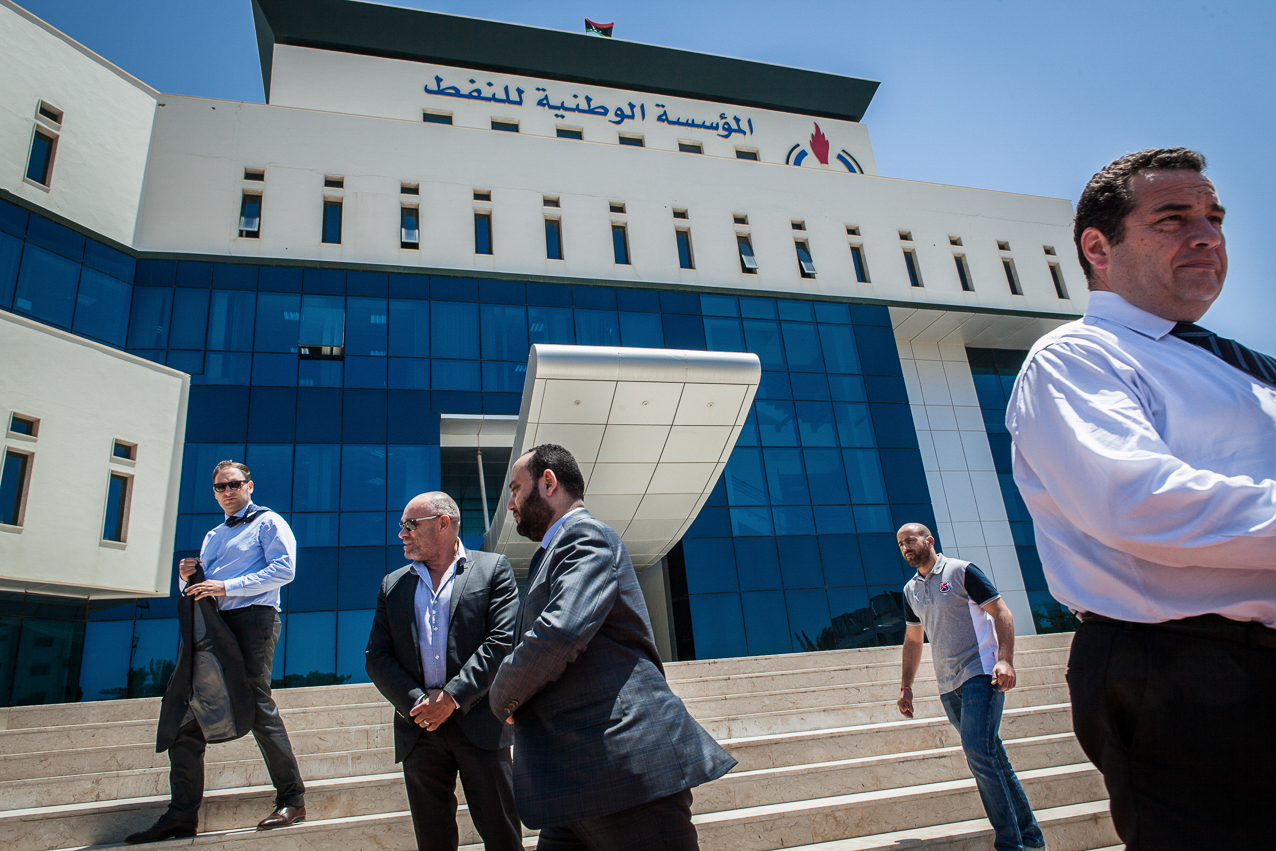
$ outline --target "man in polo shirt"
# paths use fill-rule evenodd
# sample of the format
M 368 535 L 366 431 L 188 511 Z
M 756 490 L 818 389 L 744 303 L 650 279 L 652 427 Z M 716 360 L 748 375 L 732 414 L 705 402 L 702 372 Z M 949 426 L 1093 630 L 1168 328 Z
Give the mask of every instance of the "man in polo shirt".
M 962 747 L 996 838 L 993 846 L 1000 851 L 1045 848 L 1044 838 L 998 734 L 1006 692 L 1017 683 L 1013 663 L 1014 626 L 1012 614 L 989 579 L 972 563 L 946 557 L 935 550 L 935 541 L 929 529 L 918 522 L 901 526 L 896 538 L 904 559 L 918 572 L 903 586 L 907 625 L 903 653 L 902 690 L 897 705 L 904 716 L 913 718 L 912 684 L 920 663 L 924 636 L 930 637 L 934 667 L 942 704 L 951 723 L 960 731 Z

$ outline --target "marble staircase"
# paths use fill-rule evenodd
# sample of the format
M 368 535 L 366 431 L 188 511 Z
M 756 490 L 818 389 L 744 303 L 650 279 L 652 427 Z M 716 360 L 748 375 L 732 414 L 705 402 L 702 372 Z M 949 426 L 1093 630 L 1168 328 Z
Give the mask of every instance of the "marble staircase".
M 668 679 L 699 721 L 740 761 L 728 776 L 695 790 L 695 818 L 703 851 L 764 851 L 799 848 L 809 851 L 863 851 L 908 845 L 922 849 L 991 849 L 991 833 L 954 731 L 942 714 L 927 652 L 916 686 L 916 719 L 902 719 L 897 710 L 899 647 L 671 663 Z M 190 846 L 211 851 L 348 851 L 352 848 L 407 849 L 415 848 L 401 776 L 393 762 L 391 709 L 371 685 L 283 690 L 276 693 L 307 783 L 308 822 L 263 834 L 250 828 L 271 809 L 273 794 L 252 738 L 208 748 L 206 800 L 198 837 L 158 844 L 158 849 Z M 153 752 L 157 699 L 0 709 L 0 830 L 7 851 L 104 848 L 154 821 L 167 802 L 167 757 Z M 1001 735 L 1054 851 L 1104 849 L 1116 844 L 1101 777 L 1085 759 L 1072 735 L 1064 671 L 1070 636 L 1020 637 L 1016 658 L 1020 685 L 1008 695 Z M 458 789 L 463 850 L 482 849 Z

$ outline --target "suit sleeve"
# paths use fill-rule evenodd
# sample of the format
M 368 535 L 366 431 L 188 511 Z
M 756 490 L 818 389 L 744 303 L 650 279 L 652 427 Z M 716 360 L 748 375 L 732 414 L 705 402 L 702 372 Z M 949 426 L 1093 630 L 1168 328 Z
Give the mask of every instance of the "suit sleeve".
M 443 687 L 451 695 L 462 712 L 468 712 L 487 692 L 499 666 L 511 649 L 518 604 L 518 591 L 512 568 L 506 556 L 500 555 L 493 570 L 486 617 L 484 641 L 463 665 L 457 675 Z
M 366 659 L 365 669 L 372 681 L 378 689 L 404 718 L 409 718 L 411 710 L 426 693 L 422 685 L 402 666 L 397 657 L 387 611 L 386 595 L 389 577 L 382 584 L 365 655 Z
M 505 658 L 492 685 L 490 701 L 494 713 L 503 720 L 548 684 L 558 679 L 566 668 L 586 647 L 605 621 L 613 606 L 619 590 L 618 552 L 603 534 L 599 524 L 587 521 L 577 523 L 563 533 L 546 580 L 549 586 L 549 601 L 534 623 L 524 631 L 510 655 Z

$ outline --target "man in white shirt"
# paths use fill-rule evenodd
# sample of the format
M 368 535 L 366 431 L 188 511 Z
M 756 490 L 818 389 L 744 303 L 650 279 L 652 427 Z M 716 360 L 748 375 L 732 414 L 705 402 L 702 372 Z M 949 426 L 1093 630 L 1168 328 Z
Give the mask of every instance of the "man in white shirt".
M 1276 762 L 1276 449 L 1276 361 L 1194 326 L 1221 292 L 1227 268 L 1221 206 L 1199 154 L 1180 148 L 1141 151 L 1116 160 L 1092 178 L 1078 202 L 1074 235 L 1091 290 L 1086 316 L 1039 339 L 1025 361 L 1007 408 L 1007 426 L 1014 438 L 1014 477 L 1034 519 L 1036 538 L 1051 593 L 1082 619 L 1073 644 L 1068 674 L 1076 734 L 1087 754 L 1105 775 L 1116 830 L 1130 849 L 1258 848 L 1271 846 L 1266 789 L 1254 780 Z

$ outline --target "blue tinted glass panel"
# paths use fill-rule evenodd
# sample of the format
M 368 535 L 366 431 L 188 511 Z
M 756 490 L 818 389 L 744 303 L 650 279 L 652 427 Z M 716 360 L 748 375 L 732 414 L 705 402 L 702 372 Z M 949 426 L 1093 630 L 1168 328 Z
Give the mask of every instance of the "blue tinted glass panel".
M 661 318 L 659 314 L 653 313 L 620 312 L 621 345 L 630 347 L 663 348 L 664 342 Z
M 124 253 L 89 239 L 85 244 L 84 265 L 122 281 L 132 282 L 135 274 L 136 261 Z
M 254 483 L 254 499 L 258 504 L 267 506 L 277 512 L 286 514 L 292 510 L 293 460 L 293 444 L 248 444 L 245 462 L 251 470 Z
M 482 330 L 482 355 L 484 359 L 512 361 L 517 360 L 526 361 L 529 351 L 526 310 L 522 305 L 484 304 L 480 307 Z
M 869 605 L 868 591 L 864 588 L 839 587 L 826 589 L 832 620 L 832 631 L 835 643 L 831 646 L 835 649 L 846 649 L 873 646 L 878 643 L 874 626 L 875 616 Z
M 662 326 L 667 348 L 674 348 L 698 350 L 705 350 L 705 341 L 704 330 L 701 317 L 697 315 L 663 313 L 662 318 Z
M 493 254 L 492 244 L 491 219 L 490 214 L 475 213 L 475 254 Z
M 689 599 L 693 629 L 696 659 L 724 658 L 747 655 L 747 647 L 739 594 L 713 594 L 691 595 Z
M 703 320 L 706 342 L 709 350 L 716 351 L 745 351 L 744 339 L 739 320 L 733 318 L 704 316 Z
M 296 355 L 288 354 L 258 354 L 253 356 L 253 374 L 252 383 L 256 385 L 279 386 L 296 386 L 298 377 L 298 360 Z
M 345 445 L 342 449 L 341 508 L 342 512 L 357 511 L 384 511 L 386 507 L 386 447 L 378 445 L 369 446 Z M 379 530 L 381 524 L 379 519 L 376 525 Z
M 756 412 L 761 442 L 763 446 L 797 446 L 798 442 L 793 402 L 760 399 L 755 401 L 754 408 Z
M 769 536 L 774 534 L 774 528 L 771 521 L 770 509 L 763 507 L 732 507 L 730 511 L 733 535 L 738 537 L 743 536 Z
M 335 444 L 298 444 L 295 448 L 293 502 L 293 510 L 299 512 L 318 512 L 335 511 L 339 510 L 340 474 L 340 447 Z
M 561 306 L 570 307 L 572 303 L 571 292 L 569 287 L 561 285 L 536 282 L 528 282 L 526 288 L 528 305 L 553 306 Z
M 0 472 L 0 522 L 14 526 L 18 525 L 21 518 L 23 487 L 26 480 L 29 456 L 11 451 L 5 452 L 3 468 Z
M 386 512 L 343 511 L 340 516 L 339 540 L 342 547 L 352 546 L 359 547 L 383 545 L 393 539 L 386 527 Z
M 430 324 L 429 319 L 430 312 L 429 302 L 403 299 L 391 299 L 389 303 L 389 355 L 401 357 L 429 357 Z
M 388 482 L 387 505 L 393 509 L 401 509 L 417 494 L 439 489 L 440 485 L 440 448 L 436 445 L 390 445 L 388 449 Z
M 680 268 L 689 269 L 693 268 L 691 250 L 690 235 L 688 231 L 680 230 L 676 230 L 676 241 Z
M 815 325 L 789 322 L 784 322 L 783 327 L 783 336 L 789 369 L 799 372 L 824 372 L 824 364 Z M 808 310 L 810 305 L 804 305 Z
M 761 361 L 763 369 L 786 370 L 787 366 L 784 355 L 779 322 L 745 319 L 743 325 L 747 350 L 758 355 Z
M 870 408 L 877 445 L 881 447 L 918 447 L 915 425 L 909 405 L 884 404 L 870 404 Z
M 301 292 L 302 286 L 303 270 L 295 267 L 263 266 L 259 272 L 259 289 L 263 291 L 292 292 Z
M 193 513 L 205 514 L 221 511 L 215 499 L 212 484 L 213 468 L 222 460 L 243 458 L 244 444 L 187 443 L 183 452 L 181 486 L 179 498 L 179 512 L 184 514 Z M 201 539 L 206 528 L 198 533 Z
M 201 375 L 204 370 L 205 351 L 189 351 L 169 350 L 167 360 L 167 365 L 193 376 Z
M 431 385 L 434 390 L 447 390 L 476 391 L 480 389 L 480 364 L 476 361 L 467 361 L 432 359 Z
M 889 375 L 901 375 L 898 352 L 893 332 L 889 327 L 857 326 L 855 332 L 857 348 L 862 370 L 866 374 Z
M 372 356 L 384 357 L 388 352 L 388 301 L 383 298 L 365 298 L 351 297 L 346 300 L 345 335 L 345 355 Z
M 602 287 L 578 285 L 572 287 L 573 305 L 578 308 L 588 308 L 602 310 L 616 310 L 616 298 L 614 289 L 607 287 Z
M 484 361 L 482 365 L 483 377 L 482 382 L 483 390 L 487 392 L 505 392 L 522 393 L 526 374 L 527 364 L 523 362 L 508 362 Z
M 903 560 L 899 553 L 894 534 L 862 534 L 858 536 L 862 555 L 865 577 L 869 584 L 879 585 L 883 584 L 897 587 L 915 572 Z
M 857 530 L 862 533 L 889 533 L 895 530 L 888 505 L 854 505 L 853 510 Z
M 837 375 L 831 374 L 826 376 L 829 384 L 831 397 L 835 401 L 861 402 L 868 400 L 864 385 L 863 377 L 858 375 Z
M 819 542 L 825 582 L 830 586 L 857 585 L 865 585 L 865 580 L 859 542 L 856 536 L 851 534 L 820 535 Z
M 876 445 L 869 405 L 859 403 L 844 403 L 840 402 L 833 405 L 836 420 L 839 442 L 843 447 L 872 447 Z
M 732 505 L 765 505 L 769 502 L 762 462 L 762 453 L 759 449 L 742 448 L 738 446 L 732 452 L 724 473 L 728 498 Z
M 786 505 L 811 504 L 800 449 L 763 449 L 768 485 L 772 504 Z
M 830 373 L 860 373 L 860 366 L 854 331 L 850 325 L 837 326 L 820 324 L 819 335 L 825 362 Z
M 301 296 L 294 294 L 262 293 L 258 296 L 254 348 L 258 352 L 296 352 L 299 336 Z
M 684 537 L 691 538 L 714 537 L 731 537 L 729 514 L 724 507 L 716 507 L 708 503 L 699 513 Z M 723 503 L 725 503 L 725 483 L 723 485 Z
M 169 344 L 171 348 L 188 349 L 204 349 L 209 313 L 209 302 L 210 294 L 208 290 L 179 288 L 174 293 L 174 299 Z
M 370 681 L 365 669 L 366 663 L 365 649 L 375 611 L 371 609 L 356 611 L 340 611 L 336 614 L 338 619 L 337 634 L 337 682 L 343 684 L 366 683 Z
M 346 387 L 357 388 L 385 389 L 387 385 L 387 357 L 363 357 L 345 356 L 344 361 L 344 383 Z
M 524 283 L 520 281 L 494 280 L 480 280 L 479 285 L 479 302 L 486 304 L 491 303 L 523 305 L 526 301 L 526 289 Z
M 220 263 L 214 264 L 213 277 L 213 287 L 222 289 L 256 290 L 258 279 L 258 267 L 251 265 L 229 264 Z
M 479 359 L 479 317 L 477 304 L 452 302 L 433 302 L 431 327 L 432 357 L 459 359 L 467 358 Z M 477 379 L 472 385 L 477 387 Z
M 790 505 L 788 506 L 773 506 L 771 510 L 776 535 L 814 535 L 816 532 L 811 505 Z
M 209 307 L 207 349 L 215 350 L 248 351 L 252 349 L 256 292 L 224 291 L 212 291 Z
M 691 594 L 715 592 L 734 591 L 738 590 L 733 543 L 730 538 L 697 538 L 683 541 L 688 589 Z
M 786 653 L 791 651 L 787 613 L 783 594 L 777 591 L 743 593 L 741 597 L 749 655 L 762 655 Z
M 363 547 L 342 547 L 339 552 L 338 608 L 346 609 L 363 608 L 376 605 L 379 586 L 386 572 L 387 547 L 381 546 Z M 366 645 L 367 633 L 362 637 Z
M 323 208 L 322 242 L 332 244 L 339 244 L 341 240 L 342 214 L 342 203 L 325 201 Z
M 789 377 L 792 387 L 793 398 L 801 400 L 822 400 L 826 401 L 831 399 L 827 376 L 821 373 L 790 373 Z
M 570 308 L 536 307 L 528 306 L 529 343 L 575 344 L 575 338 L 573 317 Z M 529 287 L 529 298 L 531 294 L 531 287 Z
M 815 537 L 811 535 L 777 537 L 784 588 L 807 588 L 820 587 L 825 584 L 824 576 L 821 566 L 821 554 Z
M 24 237 L 26 233 L 29 214 L 21 208 L 8 202 L 0 201 L 0 230 L 20 238 Z
M 390 389 L 418 390 L 427 390 L 430 386 L 430 360 L 422 358 L 398 358 L 390 357 L 388 365 L 388 385 Z
M 775 537 L 742 537 L 735 542 L 740 554 L 737 569 L 742 590 L 763 590 L 778 589 L 782 587 L 780 564 Z
M 25 177 L 41 185 L 48 185 L 54 143 L 52 138 L 38 132 L 33 134 L 30 155 Z
M 0 233 L 0 308 L 7 309 L 11 306 L 17 279 L 23 245 L 22 241 L 6 234 Z
M 620 340 L 617 312 L 613 311 L 577 309 L 575 313 L 576 337 L 578 345 L 611 346 L 619 346 Z
M 168 329 L 172 305 L 173 292 L 171 288 L 139 288 L 133 296 L 128 342 L 128 348 L 166 348 L 168 341 Z
M 331 676 L 321 680 L 314 678 L 335 674 L 336 611 L 322 612 L 290 613 L 287 620 L 287 640 L 285 662 L 285 684 L 293 677 L 304 678 L 296 685 L 313 685 L 329 684 L 333 682 Z
M 177 287 L 207 289 L 211 287 L 212 279 L 212 264 L 203 262 L 183 261 L 177 264 L 175 283 Z
M 864 376 L 866 390 L 870 401 L 898 404 L 909 404 L 906 386 L 901 376 Z
M 84 269 L 81 275 L 75 321 L 72 330 L 117 346 L 124 346 L 127 328 L 132 289 L 131 285 L 91 269 Z
M 120 541 L 124 539 L 125 526 L 126 492 L 128 485 L 128 479 L 118 475 L 110 475 L 108 485 L 104 527 L 102 536 L 103 540 Z
M 804 456 L 812 503 L 822 505 L 842 505 L 850 503 L 841 455 L 836 449 L 805 449 Z
M 378 297 L 384 299 L 388 292 L 388 275 L 384 273 L 351 271 L 346 273 L 347 287 L 347 293 L 352 296 Z M 350 328 L 348 315 L 347 338 L 349 340 Z M 347 310 L 353 310 L 348 303 Z M 382 314 L 386 313 L 383 304 Z
M 310 547 L 298 549 L 297 562 L 304 566 L 306 581 L 288 585 L 287 609 L 289 613 L 328 610 L 335 608 L 338 567 L 338 550 L 334 548 L 319 548 Z
M 661 312 L 660 296 L 658 292 L 650 290 L 628 289 L 621 288 L 616 291 L 617 303 L 620 310 L 635 312 Z
M 621 225 L 613 225 L 612 230 L 614 263 L 622 265 L 627 265 L 630 263 L 626 230 L 625 226 Z
M 793 637 L 793 647 L 795 651 L 808 652 L 832 648 L 835 641 L 831 624 L 826 591 L 822 588 L 817 589 L 789 590 L 785 592 L 791 633 Z
M 811 322 L 815 319 L 811 303 L 799 301 L 779 300 L 777 303 L 779 311 L 779 315 L 782 320 Z M 798 249 L 800 255 L 803 249 L 800 245 Z M 809 254 L 804 259 L 810 262 Z
M 64 227 L 34 214 L 29 221 L 26 238 L 28 242 L 48 249 L 78 263 L 83 259 L 84 246 L 86 241 L 85 237 L 68 228 Z
M 291 517 L 290 522 L 299 545 L 303 547 L 336 547 L 338 543 L 339 514 L 335 513 L 294 513 Z
M 771 371 L 762 371 L 756 399 L 792 399 L 792 386 L 787 372 Z
M 53 324 L 68 327 L 71 323 L 75 305 L 75 299 L 80 267 L 77 263 L 33 245 L 28 245 L 25 251 L 17 285 L 14 303 L 15 310 Z
M 193 379 L 193 383 L 224 384 L 246 385 L 250 383 L 252 355 L 247 353 L 224 353 L 208 352 L 204 359 L 203 374 Z M 193 353 L 199 355 L 204 353 Z
M 371 444 L 385 443 L 387 436 L 387 412 L 388 394 L 375 389 L 347 389 L 343 395 L 342 441 L 348 443 Z
M 727 316 L 732 317 L 740 315 L 737 299 L 733 296 L 711 295 L 700 295 L 701 311 L 705 316 Z
M 810 447 L 832 447 L 838 445 L 834 421 L 832 404 L 825 402 L 800 401 L 795 403 L 802 445 Z
M 848 324 L 852 321 L 847 304 L 837 303 L 817 302 L 814 306 L 816 318 L 820 323 Z
M 852 534 L 856 531 L 853 514 L 850 506 L 845 504 L 838 505 L 813 505 L 812 509 L 817 533 L 821 535 Z
M 877 451 L 871 449 L 844 449 L 843 453 L 852 503 L 858 504 L 887 502 L 885 487 Z
M 301 360 L 298 365 L 298 387 L 321 387 L 338 388 L 343 386 L 343 363 L 339 361 L 319 360 Z
M 776 304 L 774 299 L 746 297 L 740 297 L 739 302 L 741 316 L 746 318 L 773 319 L 777 317 Z
M 700 301 L 698 296 L 693 293 L 665 290 L 660 290 L 661 312 L 666 313 L 700 315 Z
M 161 619 L 139 619 L 134 624 L 133 652 L 129 665 L 131 671 L 146 672 L 147 676 L 143 679 L 142 690 L 131 689 L 128 697 L 157 697 L 162 695 L 165 687 L 164 678 L 156 675 L 175 659 L 179 633 L 177 618 Z
M 471 278 L 430 276 L 430 298 L 436 302 L 479 302 L 479 281 Z
M 129 676 L 129 659 L 132 647 L 133 623 L 131 615 L 133 607 L 129 604 L 129 619 L 86 623 L 84 653 L 81 665 L 80 686 L 83 700 L 95 700 L 116 699 L 127 696 Z
M 344 346 L 344 298 L 338 296 L 304 295 L 302 301 L 300 328 L 298 341 L 307 345 Z

